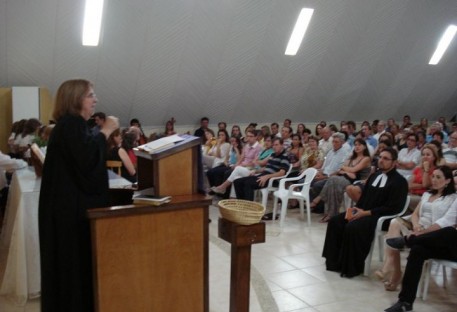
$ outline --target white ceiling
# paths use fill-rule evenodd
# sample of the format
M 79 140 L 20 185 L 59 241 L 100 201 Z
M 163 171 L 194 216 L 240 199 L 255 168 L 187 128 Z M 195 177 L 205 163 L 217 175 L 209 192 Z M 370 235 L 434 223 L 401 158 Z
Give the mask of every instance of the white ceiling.
M 201 116 L 208 116 L 213 123 L 223 119 L 228 122 L 281 121 L 288 116 L 294 121 L 383 119 L 408 113 L 416 120 L 423 116 L 435 119 L 442 115 L 449 118 L 456 113 L 457 92 L 455 75 L 457 71 L 457 39 L 453 42 L 439 65 L 431 67 L 428 62 L 439 38 L 449 23 L 457 24 L 457 1 L 449 0 L 106 0 L 104 15 L 102 41 L 100 47 L 84 47 L 80 44 L 84 0 L 0 0 L 0 86 L 45 85 L 54 93 L 61 82 L 76 76 L 93 80 L 99 101 L 97 109 L 120 117 L 124 126 L 132 117 L 138 117 L 144 125 L 160 125 L 173 115 L 179 124 L 197 124 Z M 286 44 L 301 7 L 312 7 L 315 11 L 303 43 L 297 55 L 293 57 L 284 55 Z

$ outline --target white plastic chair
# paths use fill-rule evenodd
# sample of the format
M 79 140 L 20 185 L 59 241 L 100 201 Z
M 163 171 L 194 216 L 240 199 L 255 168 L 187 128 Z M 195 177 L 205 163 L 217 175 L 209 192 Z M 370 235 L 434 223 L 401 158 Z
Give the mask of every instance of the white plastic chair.
M 365 276 L 369 276 L 371 264 L 373 250 L 377 240 L 378 241 L 379 253 L 379 260 L 383 262 L 384 254 L 384 236 L 385 232 L 382 229 L 383 222 L 389 219 L 392 219 L 396 217 L 401 216 L 405 213 L 408 208 L 410 200 L 410 196 L 408 195 L 404 206 L 401 212 L 393 215 L 385 216 L 378 218 L 377 225 L 375 231 L 373 240 L 370 249 L 369 253 L 365 259 L 364 274 Z
M 279 198 L 281 202 L 280 227 L 282 227 L 287 211 L 287 207 L 289 199 L 296 199 L 299 201 L 300 211 L 301 217 L 304 218 L 304 202 L 306 202 L 307 212 L 307 216 L 308 226 L 312 225 L 311 224 L 310 198 L 309 195 L 310 187 L 311 183 L 315 176 L 318 171 L 314 168 L 308 168 L 301 173 L 300 176 L 291 178 L 285 178 L 281 179 L 278 190 L 273 193 L 274 197 L 273 216 L 276 216 L 276 212 Z M 305 178 L 304 183 L 297 184 L 293 184 L 286 188 L 286 182 L 298 181 Z M 301 191 L 296 191 L 294 190 L 299 187 L 302 187 Z
M 271 178 L 269 179 L 267 187 L 263 188 L 260 189 L 261 194 L 262 198 L 261 201 L 262 205 L 266 208 L 267 206 L 268 196 L 269 192 L 273 192 L 277 190 L 279 188 L 273 185 L 274 182 L 281 179 L 285 178 L 292 170 L 293 165 L 290 165 L 288 170 L 285 175 L 277 177 Z
M 430 280 L 432 265 L 434 263 L 443 268 L 443 286 L 445 289 L 447 284 L 446 267 L 448 267 L 453 269 L 457 269 L 457 262 L 448 260 L 438 259 L 430 259 L 426 261 L 425 260 L 424 264 L 421 277 L 418 288 L 416 297 L 420 297 L 422 291 L 422 298 L 425 302 L 426 298 L 427 300 L 429 284 Z

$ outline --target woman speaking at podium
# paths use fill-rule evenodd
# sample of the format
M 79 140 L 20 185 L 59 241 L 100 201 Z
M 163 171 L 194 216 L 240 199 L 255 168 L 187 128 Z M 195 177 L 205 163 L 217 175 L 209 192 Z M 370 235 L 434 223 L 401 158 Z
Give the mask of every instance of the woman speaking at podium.
M 92 135 L 86 122 L 94 112 L 97 100 L 92 83 L 86 80 L 78 79 L 64 82 L 59 88 L 56 96 L 53 117 L 57 123 L 51 135 L 48 146 L 43 171 L 39 204 L 39 225 L 41 268 L 41 312 L 62 311 L 75 311 L 82 312 L 93 311 L 94 307 L 93 299 L 91 247 L 89 221 L 86 216 L 86 209 L 91 208 L 108 206 L 108 180 L 105 157 L 106 149 L 106 139 L 119 125 L 117 118 L 108 116 L 99 134 Z

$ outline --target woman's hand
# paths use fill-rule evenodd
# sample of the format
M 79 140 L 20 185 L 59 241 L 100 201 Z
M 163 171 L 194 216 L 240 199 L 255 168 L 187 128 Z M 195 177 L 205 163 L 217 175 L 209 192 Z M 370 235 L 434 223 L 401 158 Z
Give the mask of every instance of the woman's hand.
M 430 163 L 428 161 L 424 161 L 423 164 L 423 169 L 425 173 L 428 173 L 430 169 Z

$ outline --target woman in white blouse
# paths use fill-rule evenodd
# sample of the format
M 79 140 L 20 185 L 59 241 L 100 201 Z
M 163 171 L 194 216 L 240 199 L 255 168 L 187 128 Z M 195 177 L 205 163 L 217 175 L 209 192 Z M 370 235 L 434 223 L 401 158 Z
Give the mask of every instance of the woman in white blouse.
M 444 222 L 443 218 L 448 210 L 457 198 L 453 176 L 451 169 L 446 166 L 439 166 L 433 172 L 431 179 L 431 189 L 423 194 L 420 202 L 417 206 L 412 215 L 402 218 L 397 218 L 391 221 L 386 238 L 397 237 L 414 233 L 418 233 L 422 234 L 433 231 L 440 228 L 440 222 Z M 385 255 L 384 264 L 382 270 L 375 272 L 376 276 L 384 280 L 385 289 L 389 291 L 395 291 L 402 278 L 399 250 L 392 249 L 387 247 L 385 250 Z

